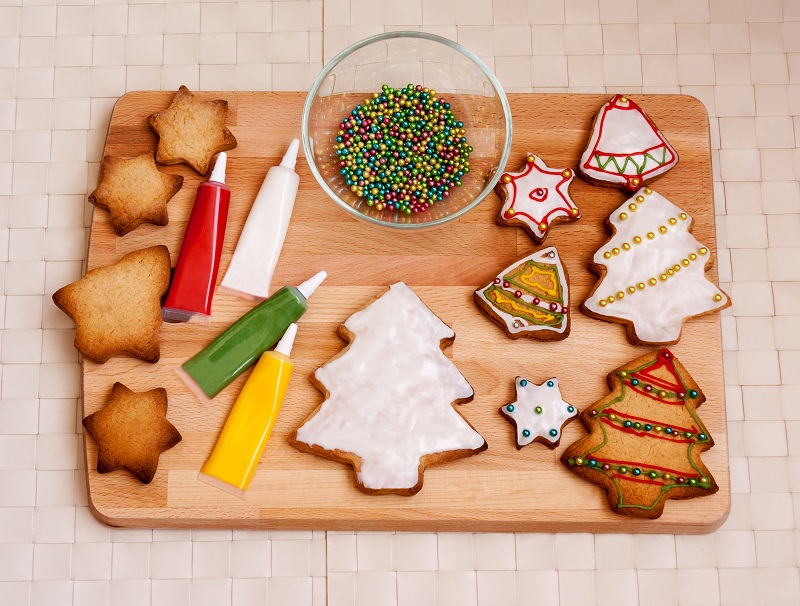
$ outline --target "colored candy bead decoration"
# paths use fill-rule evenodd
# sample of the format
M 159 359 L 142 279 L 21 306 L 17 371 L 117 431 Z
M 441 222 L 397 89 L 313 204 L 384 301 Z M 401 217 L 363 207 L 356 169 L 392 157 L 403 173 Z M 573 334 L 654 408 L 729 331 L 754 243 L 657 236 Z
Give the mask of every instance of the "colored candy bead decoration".
M 462 180 L 470 169 L 468 158 L 472 150 L 465 136 L 464 124 L 456 118 L 449 103 L 437 96 L 436 91 L 422 86 L 409 84 L 404 88 L 395 89 L 387 85 L 357 106 L 340 122 L 335 145 L 341 173 L 350 189 L 360 198 L 365 198 L 367 206 L 410 214 L 424 212 L 433 204 L 449 196 L 449 189 L 462 185 Z
M 690 233 L 691 217 L 665 198 L 648 187 L 636 193 L 630 200 L 638 201 L 622 205 L 608 217 L 614 235 L 594 254 L 590 268 L 601 276 L 580 309 L 596 319 L 625 324 L 631 343 L 672 344 L 679 340 L 683 321 L 690 317 L 720 310 L 731 305 L 728 296 L 706 277 L 705 268 L 709 263 L 708 250 Z M 618 210 L 625 208 L 626 220 L 622 220 Z
M 500 411 L 516 428 L 516 442 L 518 450 L 534 441 L 538 441 L 551 448 L 558 446 L 560 429 L 579 415 L 577 410 L 562 399 L 558 379 L 553 378 L 540 385 L 536 385 L 518 376 L 515 382 L 517 399 L 514 403 L 501 407 Z
M 564 267 L 555 247 L 546 247 L 523 258 L 504 270 L 489 283 L 475 291 L 473 297 L 479 308 L 494 321 L 503 327 L 511 338 L 526 336 L 541 340 L 559 340 L 568 337 L 570 327 L 569 300 L 569 288 Z
M 552 226 L 558 223 L 577 220 L 581 217 L 581 213 L 571 198 L 568 190 L 576 174 L 569 168 L 550 168 L 536 154 L 528 153 L 525 166 L 519 173 L 504 173 L 494 189 L 504 201 L 497 217 L 497 222 L 502 225 L 521 225 L 538 245 L 543 243 Z
M 689 374 L 669 350 L 663 349 L 644 356 L 611 373 L 609 377 L 612 393 L 591 406 L 581 418 L 590 435 L 569 446 L 562 457 L 562 462 L 584 478 L 605 487 L 609 493 L 609 500 L 615 512 L 656 519 L 662 514 L 665 500 L 676 497 L 685 498 L 713 494 L 718 488 L 699 455 L 714 444 L 696 411 L 696 407 L 704 402 L 704 398 Z M 660 409 L 668 420 L 668 424 L 644 417 L 657 415 Z

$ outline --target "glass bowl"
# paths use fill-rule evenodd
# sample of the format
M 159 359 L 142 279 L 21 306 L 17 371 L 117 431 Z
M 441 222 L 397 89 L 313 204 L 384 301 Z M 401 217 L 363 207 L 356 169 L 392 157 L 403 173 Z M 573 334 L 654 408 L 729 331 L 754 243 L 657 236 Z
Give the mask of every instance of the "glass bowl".
M 408 229 L 436 226 L 460 217 L 480 203 L 495 186 L 508 160 L 512 137 L 511 113 L 506 96 L 498 80 L 480 59 L 467 49 L 445 38 L 425 33 L 401 31 L 377 35 L 356 43 L 340 53 L 325 67 L 314 82 L 306 99 L 302 119 L 302 140 L 306 157 L 313 174 L 325 192 L 340 206 L 352 215 L 377 225 Z M 336 139 L 341 121 L 354 107 L 381 90 L 384 83 L 396 89 L 412 84 L 432 89 L 449 104 L 457 120 L 463 122 L 467 143 L 474 149 L 469 157 L 470 171 L 461 177 L 462 185 L 449 189 L 449 196 L 434 203 L 424 212 L 408 214 L 395 210 L 378 210 L 351 190 L 340 171 Z

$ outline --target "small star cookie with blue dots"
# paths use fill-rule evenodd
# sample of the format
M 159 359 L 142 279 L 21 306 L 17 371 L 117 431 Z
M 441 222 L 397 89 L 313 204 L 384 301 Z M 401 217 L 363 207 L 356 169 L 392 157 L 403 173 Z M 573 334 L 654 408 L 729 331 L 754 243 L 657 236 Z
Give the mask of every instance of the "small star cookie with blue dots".
M 516 445 L 518 450 L 534 441 L 539 442 L 552 449 L 559 445 L 563 427 L 579 415 L 577 409 L 562 399 L 558 378 L 550 378 L 539 386 L 521 377 L 515 379 L 516 401 L 500 407 L 500 413 L 516 427 Z

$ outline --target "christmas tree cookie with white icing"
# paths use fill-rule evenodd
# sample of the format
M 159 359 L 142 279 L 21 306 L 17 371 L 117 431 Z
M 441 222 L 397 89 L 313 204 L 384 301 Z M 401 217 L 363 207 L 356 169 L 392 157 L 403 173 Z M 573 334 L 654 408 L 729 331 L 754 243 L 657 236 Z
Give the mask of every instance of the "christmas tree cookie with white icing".
M 356 472 L 358 489 L 367 494 L 395 494 L 410 496 L 422 489 L 424 468 L 476 454 L 488 448 L 485 441 L 453 405 L 472 401 L 474 390 L 442 350 L 456 338 L 454 332 L 435 315 L 408 286 L 400 281 L 363 309 L 349 317 L 339 329 L 340 336 L 349 342 L 349 346 L 313 374 L 312 383 L 325 394 L 325 399 L 290 437 L 290 443 L 300 450 L 351 465 Z
M 520 226 L 530 235 L 537 244 L 542 244 L 552 226 L 558 223 L 574 221 L 580 218 L 580 211 L 570 197 L 569 187 L 575 177 L 571 168 L 561 168 L 555 169 L 548 167 L 542 159 L 529 152 L 526 158 L 526 166 L 519 172 L 509 172 L 503 174 L 494 189 L 504 202 L 495 222 L 502 226 Z
M 673 168 L 678 163 L 678 154 L 643 110 L 634 102 L 624 95 L 616 95 L 603 106 L 593 121 L 589 142 L 580 160 L 579 169 L 584 177 L 593 184 L 621 188 L 634 191 Z
M 491 282 L 474 292 L 474 299 L 479 308 L 492 320 L 504 329 L 507 335 L 512 338 L 529 337 L 544 341 L 563 340 L 569 335 L 570 329 L 568 274 L 554 246 L 539 250 L 521 259 L 502 271 Z
M 500 413 L 513 424 L 516 430 L 516 445 L 518 450 L 535 441 L 543 444 L 552 449 L 559 445 L 563 428 L 579 415 L 576 408 L 564 401 L 561 395 L 558 379 L 554 377 L 546 381 L 541 385 L 536 385 L 521 377 L 515 379 L 516 400 L 500 408 Z
M 679 342 L 683 320 L 719 311 L 731 305 L 730 298 L 705 276 L 705 272 L 713 263 L 712 252 L 691 234 L 692 220 L 690 216 L 664 197 L 649 188 L 642 188 L 607 218 L 606 225 L 614 235 L 595 254 L 588 267 L 601 277 L 581 306 L 582 311 L 593 318 L 625 324 L 629 341 L 633 344 L 667 345 Z
M 590 435 L 581 438 L 567 448 L 560 460 L 575 474 L 606 489 L 610 506 L 614 512 L 640 518 L 653 519 L 660 517 L 667 499 L 684 499 L 711 495 L 719 491 L 715 480 L 699 456 L 715 444 L 697 413 L 697 409 L 705 400 L 703 393 L 692 377 L 668 349 L 662 349 L 637 358 L 608 374 L 607 380 L 611 393 L 583 411 L 579 417 Z

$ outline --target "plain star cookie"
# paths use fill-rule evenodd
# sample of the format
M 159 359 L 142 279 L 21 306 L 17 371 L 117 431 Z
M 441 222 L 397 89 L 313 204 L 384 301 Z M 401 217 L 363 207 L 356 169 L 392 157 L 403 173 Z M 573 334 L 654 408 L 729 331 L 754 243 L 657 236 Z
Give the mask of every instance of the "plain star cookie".
M 53 294 L 53 302 L 76 323 L 75 348 L 93 362 L 102 363 L 117 355 L 127 355 L 149 362 L 158 362 L 160 355 L 158 332 L 162 322 L 161 298 L 167 290 L 170 278 L 170 255 L 166 246 L 159 245 L 130 253 L 114 264 L 89 271 L 79 280 L 60 289 Z
M 649 188 L 642 188 L 607 218 L 606 225 L 614 234 L 595 254 L 588 267 L 601 277 L 581 306 L 582 311 L 593 318 L 625 324 L 629 341 L 634 344 L 667 345 L 679 342 L 683 320 L 719 311 L 731 305 L 730 298 L 705 276 L 705 272 L 713 263 L 712 253 L 690 233 L 692 218 L 668 200 Z
M 109 402 L 99 411 L 83 419 L 83 425 L 88 433 L 95 439 L 98 447 L 97 472 L 104 473 L 125 469 L 146 485 L 151 482 L 156 472 L 160 454 L 178 444 L 182 438 L 176 428 L 166 419 L 167 403 L 167 393 L 165 389 L 159 388 L 140 393 L 134 392 L 118 381 L 113 386 Z
M 678 163 L 678 155 L 661 132 L 639 106 L 626 96 L 616 95 L 601 108 L 592 125 L 589 142 L 580 160 L 579 169 L 584 177 L 594 184 L 622 188 L 634 191 L 673 168 Z
M 363 309 L 349 317 L 339 329 L 340 336 L 350 342 L 348 347 L 314 373 L 312 383 L 325 394 L 325 399 L 290 437 L 289 443 L 300 450 L 351 465 L 356 472 L 357 488 L 368 494 L 394 494 L 410 496 L 422 489 L 424 469 L 429 466 L 477 454 L 487 448 L 485 440 L 453 406 L 471 401 L 474 395 L 472 387 L 442 350 L 454 341 L 455 333 L 435 315 L 408 286 L 400 281 Z
M 561 340 L 568 337 L 570 330 L 569 295 L 568 275 L 555 247 L 548 247 L 539 250 L 521 259 L 499 273 L 491 282 L 475 291 L 473 295 L 476 304 L 489 318 L 503 328 L 510 338 L 528 337 L 545 341 Z
M 569 168 L 552 169 L 547 166 L 542 159 L 533 154 L 528 154 L 525 166 L 521 172 L 503 174 L 494 189 L 504 202 L 495 221 L 500 225 L 522 226 L 538 245 L 543 242 L 552 226 L 558 223 L 575 221 L 582 215 L 568 193 L 569 187 L 574 178 L 574 172 Z
M 152 115 L 148 119 L 149 125 L 159 136 L 156 160 L 157 164 L 166 165 L 186 163 L 202 175 L 208 174 L 212 159 L 216 153 L 236 148 L 237 141 L 225 124 L 229 104 L 224 100 L 200 101 L 185 86 L 181 86 L 170 105 L 167 109 Z
M 110 212 L 112 226 L 119 237 L 123 236 L 145 222 L 163 226 L 168 224 L 167 202 L 180 190 L 184 177 L 160 172 L 157 167 L 152 153 L 148 152 L 132 158 L 105 157 L 101 165 L 98 178 L 98 186 L 88 199 L 94 205 Z
M 539 442 L 552 449 L 558 446 L 562 435 L 563 427 L 577 417 L 578 413 L 576 409 L 562 399 L 558 379 L 554 377 L 546 381 L 541 385 L 536 385 L 521 377 L 517 377 L 515 383 L 517 400 L 499 408 L 500 413 L 515 426 L 516 434 L 516 445 L 518 450 L 534 441 Z
M 712 495 L 718 491 L 718 485 L 699 456 L 715 444 L 697 413 L 697 409 L 705 400 L 703 393 L 688 372 L 669 350 L 663 349 L 642 356 L 609 373 L 607 379 L 611 393 L 583 411 L 579 417 L 589 434 L 570 445 L 561 457 L 562 463 L 579 476 L 602 487 L 607 491 L 608 501 L 614 512 L 641 518 L 653 519 L 661 516 L 666 499 L 683 499 Z

